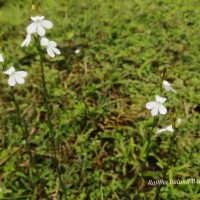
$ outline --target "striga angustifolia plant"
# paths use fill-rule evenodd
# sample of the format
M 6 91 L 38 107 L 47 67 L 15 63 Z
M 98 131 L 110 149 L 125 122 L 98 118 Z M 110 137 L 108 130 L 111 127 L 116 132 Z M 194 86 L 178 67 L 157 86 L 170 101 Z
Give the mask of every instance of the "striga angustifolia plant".
M 172 135 L 170 135 L 169 144 L 169 153 L 167 159 L 167 163 L 163 168 L 161 174 L 163 180 L 166 180 L 168 170 L 172 164 L 173 156 L 172 148 L 175 144 L 175 140 L 177 135 L 177 131 L 179 126 L 181 122 L 181 119 L 177 118 L 177 116 L 175 116 L 172 120 L 172 124 L 160 129 L 155 132 L 154 130 L 158 124 L 159 120 L 159 114 L 164 115 L 166 115 L 168 111 L 167 112 L 167 108 L 163 105 L 166 102 L 167 98 L 165 97 L 161 97 L 158 95 L 156 95 L 155 100 L 150 102 L 146 103 L 146 108 L 150 110 L 151 110 L 151 115 L 154 117 L 153 120 L 151 128 L 149 132 L 147 132 L 147 141 L 146 156 L 145 160 L 146 164 L 147 167 L 148 165 L 148 159 L 151 149 L 151 139 L 153 135 L 154 134 L 158 135 L 162 134 L 166 132 L 172 133 Z M 161 79 L 160 86 L 161 84 L 160 90 L 161 94 L 163 92 L 163 88 L 166 92 L 171 92 L 171 91 L 176 93 L 176 90 L 175 90 L 170 86 L 173 85 L 166 80 L 163 79 L 166 78 L 166 71 L 164 71 L 164 72 Z M 161 188 L 164 186 L 161 184 L 162 185 L 158 185 L 156 189 L 155 200 L 160 200 L 160 196 Z M 175 107 L 174 110 L 176 110 Z
M 38 178 L 40 177 L 37 169 L 34 164 L 33 159 L 34 156 L 31 150 L 28 139 L 29 137 L 29 132 L 28 127 L 26 122 L 21 116 L 21 112 L 19 103 L 15 94 L 14 88 L 17 84 L 21 85 L 25 83 L 25 79 L 27 76 L 27 72 L 25 71 L 16 71 L 15 67 L 11 66 L 12 67 L 8 68 L 6 63 L 2 54 L 0 54 L 0 60 L 3 70 L 6 70 L 2 72 L 9 77 L 8 78 L 7 82 L 10 88 L 10 92 L 11 100 L 13 101 L 15 108 L 16 116 L 15 114 L 16 124 L 21 128 L 22 138 L 25 142 L 26 153 L 28 154 L 30 158 L 29 163 L 30 168 L 29 169 L 30 174 L 33 174 L 34 170 Z
M 22 122 L 20 108 L 18 101 L 16 99 L 14 91 L 14 86 L 17 84 L 24 84 L 25 82 L 25 77 L 27 76 L 27 72 L 25 71 L 16 71 L 14 67 L 12 66 L 8 69 L 6 69 L 7 67 L 4 61 L 4 58 L 2 54 L 0 54 L 0 60 L 3 70 L 6 70 L 2 72 L 9 77 L 7 82 L 10 87 L 11 91 L 11 93 L 12 101 L 14 102 L 16 111 L 16 119 L 17 123 L 20 127 L 23 134 L 23 139 L 25 139 L 26 143 L 26 147 L 28 150 L 28 133 L 27 126 Z
M 56 42 L 52 41 L 51 41 L 45 37 L 42 37 L 46 34 L 46 29 L 50 29 L 53 27 L 53 23 L 49 20 L 45 20 L 45 16 L 34 16 L 36 17 L 31 17 L 32 22 L 26 29 L 27 34 L 25 39 L 22 43 L 21 47 L 27 47 L 31 42 L 33 36 L 35 40 L 35 45 L 39 54 L 40 60 L 40 71 L 41 79 L 42 93 L 41 93 L 43 100 L 44 106 L 47 114 L 46 115 L 47 118 L 46 123 L 48 127 L 49 131 L 49 137 L 51 142 L 53 155 L 52 160 L 54 164 L 56 171 L 57 176 L 57 180 L 62 188 L 63 194 L 66 200 L 66 192 L 64 184 L 61 175 L 60 166 L 60 162 L 58 156 L 57 144 L 53 124 L 51 117 L 53 113 L 52 110 L 52 104 L 50 104 L 50 99 L 46 84 L 45 72 L 44 67 L 45 55 L 45 51 L 47 51 L 47 54 L 52 58 L 60 54 L 60 50 L 57 47 L 57 46 Z

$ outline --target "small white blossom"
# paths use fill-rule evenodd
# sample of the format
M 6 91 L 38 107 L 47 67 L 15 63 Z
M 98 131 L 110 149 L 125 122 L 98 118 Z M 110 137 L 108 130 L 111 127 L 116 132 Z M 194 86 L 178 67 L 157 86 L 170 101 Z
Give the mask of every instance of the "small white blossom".
M 179 126 L 182 122 L 182 119 L 178 118 L 176 122 Z
M 27 35 L 21 46 L 21 47 L 28 46 L 30 44 L 31 40 L 31 34 L 27 34 Z
M 27 33 L 29 34 L 36 33 L 37 31 L 38 35 L 43 36 L 45 35 L 45 29 L 51 29 L 53 27 L 53 23 L 51 21 L 45 20 L 44 21 L 44 16 L 34 16 L 36 17 L 31 17 L 31 20 L 34 22 L 30 24 L 27 28 Z
M 152 117 L 153 116 L 159 115 L 158 114 L 158 113 L 162 114 L 166 114 L 167 113 L 167 109 L 166 108 L 163 104 L 166 100 L 166 98 L 161 97 L 157 95 L 156 95 L 155 99 L 157 100 L 155 101 L 148 102 L 146 105 L 146 108 L 151 110 Z
M 17 85 L 16 84 L 16 83 L 20 84 L 24 84 L 25 82 L 24 78 L 27 76 L 27 72 L 25 71 L 18 71 L 16 72 L 14 67 L 12 66 L 7 70 L 3 72 L 3 73 L 9 76 L 8 81 L 8 85 L 13 86 Z
M 0 193 L 4 192 L 2 191 L 6 189 L 5 187 L 1 188 L 3 187 L 0 187 Z
M 41 45 L 46 47 L 47 48 L 47 52 L 50 57 L 55 57 L 56 54 L 60 54 L 60 50 L 55 47 L 57 46 L 56 42 L 52 41 L 49 41 L 47 38 L 43 37 L 42 37 L 41 41 Z
M 4 62 L 4 59 L 2 54 L 0 52 L 0 62 Z
M 181 126 L 182 121 L 183 120 L 179 118 L 176 120 L 175 127 L 178 128 L 179 128 L 180 124 Z
M 176 92 L 171 86 L 171 85 L 168 81 L 164 80 L 163 83 L 163 87 L 164 87 L 166 91 L 170 91 L 171 89 L 171 91 Z
M 75 52 L 75 54 L 78 54 L 82 51 L 80 49 L 76 49 Z
M 170 132 L 174 132 L 174 130 L 172 126 L 173 125 L 170 125 L 165 128 L 161 129 L 156 132 L 156 134 L 161 133 L 166 131 Z

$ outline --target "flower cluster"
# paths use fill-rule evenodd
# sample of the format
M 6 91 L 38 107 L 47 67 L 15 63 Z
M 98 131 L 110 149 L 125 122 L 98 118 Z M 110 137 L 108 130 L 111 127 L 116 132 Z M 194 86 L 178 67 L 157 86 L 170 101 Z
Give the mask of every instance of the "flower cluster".
M 156 95 L 155 100 L 156 101 L 153 101 L 146 103 L 146 108 L 150 110 L 151 110 L 152 117 L 153 116 L 157 116 L 160 112 L 160 114 L 165 115 L 167 112 L 167 110 L 165 106 L 163 105 L 167 99 L 167 98 L 162 97 L 158 95 Z M 171 85 L 168 81 L 164 80 L 163 82 L 163 86 L 166 91 L 171 91 L 176 92 L 171 86 Z M 170 125 L 165 128 L 161 129 L 155 133 L 161 133 L 166 131 L 173 132 L 174 132 L 174 130 L 172 126 L 173 125 Z
M 40 39 L 40 45 L 46 47 L 47 52 L 50 57 L 55 57 L 56 54 L 60 54 L 60 50 L 56 48 L 57 46 L 56 42 L 52 41 L 49 41 L 47 38 L 43 37 L 45 35 L 46 31 L 46 29 L 50 29 L 53 27 L 53 23 L 50 21 L 44 19 L 44 16 L 34 16 L 36 17 L 31 17 L 32 22 L 33 21 L 26 29 L 27 33 L 26 37 L 21 46 L 22 47 L 26 46 L 26 47 L 30 44 L 31 40 L 33 34 L 37 34 Z M 25 82 L 25 77 L 27 76 L 27 72 L 25 71 L 16 71 L 14 67 L 12 65 L 10 68 L 3 72 L 4 74 L 8 75 L 8 85 L 12 87 L 16 85 L 17 84 L 24 84 Z M 0 63 L 2 63 L 3 68 L 5 67 L 4 64 L 4 59 L 2 54 L 0 52 Z
M 46 17 L 42 16 L 34 16 L 36 17 L 31 17 L 32 22 L 33 21 L 29 26 L 28 24 L 27 30 L 26 28 L 27 33 L 26 37 L 21 46 L 22 47 L 26 46 L 26 47 L 30 44 L 31 40 L 32 34 L 36 34 L 40 37 L 40 45 L 46 47 L 48 55 L 51 57 L 55 57 L 56 54 L 60 54 L 60 50 L 56 48 L 57 46 L 56 42 L 52 41 L 49 41 L 47 38 L 43 37 L 45 35 L 46 31 L 46 29 L 50 29 L 53 27 L 53 23 L 51 21 L 43 19 Z

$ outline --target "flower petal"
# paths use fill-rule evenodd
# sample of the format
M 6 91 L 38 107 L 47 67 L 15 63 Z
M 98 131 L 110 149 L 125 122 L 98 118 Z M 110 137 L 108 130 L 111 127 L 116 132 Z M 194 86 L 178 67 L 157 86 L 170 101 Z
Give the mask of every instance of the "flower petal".
M 53 51 L 57 54 L 60 54 L 61 53 L 60 50 L 54 47 L 51 47 Z
M 158 111 L 159 109 L 157 105 L 151 110 L 152 117 L 153 116 L 154 116 L 158 115 Z
M 49 40 L 47 38 L 43 37 L 42 37 L 40 41 L 41 45 L 44 46 L 48 46 L 49 42 Z
M 16 84 L 16 81 L 14 77 L 15 76 L 10 75 L 12 76 L 9 76 L 8 81 L 8 85 L 13 86 L 17 85 Z
M 4 59 L 2 54 L 0 52 L 0 62 L 4 62 Z
M 49 44 L 50 46 L 55 47 L 57 46 L 56 42 L 52 41 L 50 41 Z
M 166 127 L 166 130 L 170 132 L 174 132 L 174 130 L 172 126 L 173 125 L 168 125 L 170 126 Z
M 170 91 L 170 86 L 166 85 L 163 85 L 166 91 Z
M 161 129 L 156 132 L 157 133 L 155 134 L 160 133 L 167 131 L 170 132 L 174 132 L 174 130 L 172 126 L 173 125 L 170 125 L 165 128 Z
M 170 86 L 170 90 L 174 92 L 176 92 L 176 90 L 175 90 L 171 87 Z
M 158 106 L 160 114 L 166 114 L 167 112 L 167 110 L 165 106 L 161 104 Z
M 155 98 L 156 100 L 156 101 L 160 103 L 164 103 L 166 100 L 166 98 L 161 97 L 158 95 L 157 94 Z
M 171 85 L 168 81 L 164 80 L 163 83 L 163 87 L 164 87 L 166 91 L 170 91 L 171 89 L 171 91 L 176 92 L 171 86 Z
M 3 72 L 5 74 L 10 75 L 15 72 L 15 69 L 12 65 L 9 69 Z
M 155 134 L 161 133 L 167 131 L 164 127 L 163 129 L 158 130 Z
M 43 36 L 45 35 L 45 30 L 42 26 L 42 25 L 38 23 L 37 27 L 37 31 L 38 35 Z
M 171 85 L 168 81 L 164 80 L 163 82 L 163 86 L 164 85 L 170 86 Z
M 16 74 L 15 73 L 14 77 L 17 83 L 20 84 L 24 84 L 25 82 L 24 78 L 23 78 L 20 76 Z
M 46 20 L 42 20 L 40 24 L 45 28 L 47 29 L 51 29 L 53 27 L 53 23 L 50 21 Z
M 47 52 L 50 57 L 55 57 L 55 54 L 51 47 L 48 46 L 47 48 Z
M 20 77 L 24 77 L 23 78 L 27 76 L 27 72 L 25 71 L 18 71 L 14 73 L 16 74 L 16 75 Z
M 27 35 L 21 46 L 21 47 L 28 46 L 30 44 L 31 40 L 31 34 L 27 34 Z
M 31 20 L 36 21 L 42 21 L 44 18 L 44 16 L 34 16 L 36 17 L 31 17 Z
M 153 101 L 151 102 L 146 103 L 146 108 L 149 109 L 153 109 L 157 104 L 157 102 Z
M 34 22 L 30 24 L 27 28 L 28 29 L 26 29 L 28 34 L 31 34 L 36 32 L 37 28 L 37 22 Z

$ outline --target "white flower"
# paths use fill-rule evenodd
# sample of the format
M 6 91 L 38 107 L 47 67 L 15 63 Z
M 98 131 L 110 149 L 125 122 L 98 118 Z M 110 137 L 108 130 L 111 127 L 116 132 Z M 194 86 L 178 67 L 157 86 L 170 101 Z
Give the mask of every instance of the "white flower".
M 176 120 L 175 127 L 177 128 L 181 125 L 182 121 L 183 120 L 179 118 Z
M 179 126 L 180 125 L 182 121 L 182 119 L 178 118 L 176 122 Z
M 21 47 L 28 46 L 30 44 L 31 40 L 31 34 L 27 34 L 27 35 L 21 46 Z
M 55 47 L 57 46 L 56 42 L 52 41 L 50 41 L 46 38 L 42 37 L 41 41 L 41 45 L 44 46 L 46 46 L 48 55 L 51 57 L 55 57 L 56 54 L 60 54 L 60 50 L 59 50 Z
M 34 16 L 36 17 L 31 17 L 32 21 L 34 21 L 34 22 L 30 24 L 27 28 L 27 33 L 29 34 L 36 33 L 37 31 L 38 35 L 43 36 L 45 35 L 45 29 L 51 29 L 53 27 L 53 23 L 51 21 L 45 20 L 44 21 L 44 16 Z
M 152 117 L 153 116 L 159 115 L 158 114 L 158 113 L 162 114 L 166 114 L 167 112 L 167 110 L 164 105 L 162 105 L 166 100 L 166 98 L 161 97 L 157 95 L 156 95 L 155 99 L 157 100 L 155 101 L 149 102 L 146 104 L 146 108 L 151 110 Z
M 156 134 L 161 133 L 166 131 L 170 132 L 174 132 L 174 130 L 172 126 L 173 125 L 170 125 L 165 128 L 161 129 L 156 132 Z
M 5 187 L 1 188 L 3 187 L 0 187 L 0 193 L 4 192 L 2 191 L 5 190 Z
M 176 92 L 171 86 L 171 85 L 168 81 L 164 80 L 163 83 L 163 87 L 164 87 L 166 91 L 170 91 L 171 89 L 171 91 Z
M 24 84 L 25 82 L 24 78 L 27 76 L 27 72 L 23 71 L 18 71 L 16 72 L 14 67 L 12 66 L 7 70 L 3 72 L 3 73 L 9 76 L 8 81 L 8 85 L 13 86 L 17 85 L 16 84 L 16 83 L 20 84 Z
M 0 52 L 0 62 L 4 62 L 4 59 L 2 54 Z
M 75 54 L 78 54 L 82 51 L 80 49 L 76 49 L 75 52 Z

